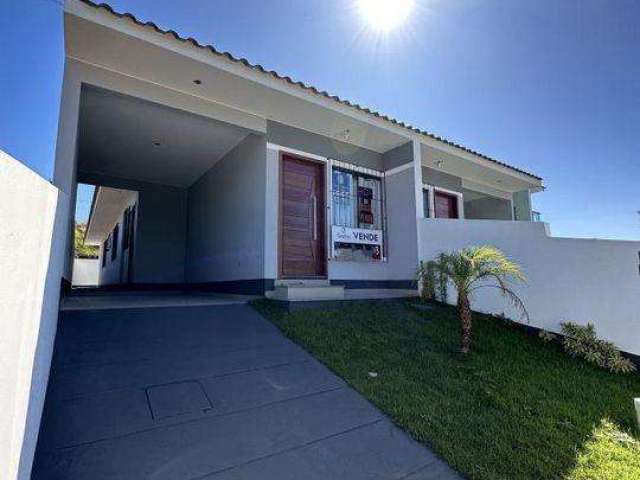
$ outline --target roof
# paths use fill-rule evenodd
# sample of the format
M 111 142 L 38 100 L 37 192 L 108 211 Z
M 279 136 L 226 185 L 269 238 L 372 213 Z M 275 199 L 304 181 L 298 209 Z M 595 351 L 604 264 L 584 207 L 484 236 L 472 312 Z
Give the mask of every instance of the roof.
M 244 58 L 238 58 L 226 51 L 219 51 L 212 45 L 204 45 L 191 37 L 186 38 L 181 36 L 173 30 L 166 30 L 162 29 L 152 22 L 142 22 L 129 12 L 117 12 L 110 5 L 103 3 L 98 4 L 90 0 L 80 0 L 81 2 L 94 8 L 103 10 L 119 18 L 128 19 L 139 26 L 150 28 L 163 35 L 170 35 L 176 40 L 191 44 L 196 47 L 209 51 L 213 55 L 223 57 L 235 63 L 243 65 L 247 68 L 275 78 L 290 85 L 324 97 L 346 106 L 381 119 L 392 124 L 451 146 L 511 170 L 538 180 L 543 178 L 478 152 L 447 139 L 393 118 L 366 107 L 321 90 L 315 87 L 293 79 L 289 76 L 285 76 L 273 70 L 268 70 L 260 64 L 253 64 Z

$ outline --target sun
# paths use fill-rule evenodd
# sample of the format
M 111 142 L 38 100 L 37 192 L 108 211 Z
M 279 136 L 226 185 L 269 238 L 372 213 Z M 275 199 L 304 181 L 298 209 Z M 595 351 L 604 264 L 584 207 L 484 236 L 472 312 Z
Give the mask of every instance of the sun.
M 400 26 L 408 18 L 412 11 L 414 6 L 414 0 L 357 0 L 358 10 L 368 25 L 373 29 L 384 32 L 388 32 Z

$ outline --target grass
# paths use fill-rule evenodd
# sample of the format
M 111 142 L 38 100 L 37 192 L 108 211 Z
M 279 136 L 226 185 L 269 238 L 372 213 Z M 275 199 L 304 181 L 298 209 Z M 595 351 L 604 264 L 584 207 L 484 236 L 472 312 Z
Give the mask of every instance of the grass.
M 254 302 L 254 307 L 271 320 L 288 336 L 308 350 L 381 409 L 415 438 L 429 446 L 462 474 L 472 479 L 640 479 L 640 461 L 632 398 L 640 396 L 640 375 L 613 375 L 569 357 L 556 344 L 548 344 L 507 322 L 482 315 L 475 315 L 473 352 L 465 359 L 457 353 L 459 332 L 455 309 L 442 306 L 426 312 L 416 310 L 401 302 L 354 302 L 335 310 L 306 310 L 290 313 L 268 300 Z

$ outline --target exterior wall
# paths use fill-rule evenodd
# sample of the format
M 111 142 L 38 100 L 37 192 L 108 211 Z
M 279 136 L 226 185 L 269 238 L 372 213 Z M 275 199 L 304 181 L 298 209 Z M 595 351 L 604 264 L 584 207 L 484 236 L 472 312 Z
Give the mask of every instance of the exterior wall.
M 526 285 L 515 285 L 514 289 L 523 300 L 530 315 L 530 326 L 558 332 L 560 322 L 571 321 L 582 324 L 594 322 L 598 335 L 616 343 L 621 349 L 634 354 L 640 354 L 640 242 L 556 238 L 548 236 L 547 225 L 539 222 L 508 222 L 480 220 L 437 220 L 423 219 L 420 225 L 423 236 L 423 260 L 432 259 L 440 252 L 454 250 L 468 246 L 488 244 L 496 246 L 521 265 L 528 280 Z M 503 313 L 516 321 L 519 315 L 494 289 L 478 290 L 471 304 L 474 309 L 489 313 Z
M 187 190 L 173 187 L 149 185 L 137 191 L 139 195 L 137 226 L 134 248 L 133 283 L 156 283 L 160 284 L 183 283 L 185 279 L 185 263 L 187 216 Z
M 107 252 L 107 256 L 104 268 L 102 265 L 104 253 L 104 243 L 100 246 L 98 262 L 98 276 L 99 278 L 98 285 L 110 285 L 122 283 L 122 275 L 124 267 L 124 234 L 123 230 L 124 226 L 124 210 L 128 207 L 137 203 L 137 194 L 133 194 L 130 202 L 124 207 L 117 220 L 116 224 L 119 225 L 119 231 L 118 233 L 116 257 L 112 259 L 111 255 L 111 251 Z M 75 269 L 76 263 L 78 259 L 74 260 L 74 279 L 76 274 Z M 111 228 L 111 232 L 113 232 L 114 224 Z M 134 256 L 138 252 L 134 249 Z M 138 229 L 136 228 L 134 232 Z
M 410 141 L 399 146 L 384 153 L 382 157 L 383 170 L 386 171 L 403 166 L 404 165 L 411 164 L 413 160 L 413 145 Z
M 512 211 L 511 202 L 507 200 L 494 197 L 487 196 L 485 197 L 467 201 L 464 201 L 464 210 L 465 218 L 470 219 L 508 220 L 512 220 Z
M 383 170 L 382 154 L 359 147 L 334 139 L 271 121 L 267 121 L 267 142 L 332 159 L 342 161 L 360 166 L 378 170 Z
M 422 166 L 422 175 L 423 183 L 449 190 L 460 192 L 462 191 L 462 179 L 458 177 L 427 167 Z
M 0 460 L 2 478 L 27 480 L 30 475 L 48 379 L 57 322 L 61 280 L 64 269 L 69 197 L 48 182 L 11 157 L 0 151 L 0 202 L 9 208 L 0 208 L 0 293 L 0 411 Z
M 99 258 L 74 258 L 72 285 L 75 286 L 95 286 L 99 284 L 100 266 L 101 266 Z
M 329 261 L 329 278 L 335 283 L 351 280 L 355 282 L 347 282 L 346 286 L 366 286 L 369 280 L 388 282 L 379 285 L 383 287 L 390 287 L 399 286 L 403 288 L 409 288 L 414 279 L 418 261 L 415 200 L 413 170 L 409 168 L 395 174 L 385 177 L 385 188 L 387 217 L 385 254 L 387 258 L 387 262 L 350 262 L 335 260 Z
M 264 272 L 263 262 L 265 229 L 265 198 L 266 140 L 264 136 L 251 134 L 222 158 L 188 190 L 188 231 L 186 265 L 186 278 L 189 283 L 218 282 L 262 279 Z
M 413 159 L 412 143 L 408 143 L 383 155 L 365 152 L 369 159 L 377 158 L 377 161 L 362 162 L 363 154 L 349 157 L 341 156 L 329 158 L 380 170 L 385 165 L 393 169 L 406 164 L 407 168 L 384 177 L 387 219 L 385 247 L 387 262 L 368 262 L 328 259 L 328 278 L 332 283 L 344 284 L 349 288 L 359 288 L 363 287 L 408 288 L 412 285 L 418 260 L 415 197 L 412 163 Z M 268 279 L 278 278 L 278 227 L 279 181 L 279 153 L 276 148 L 268 148 L 267 153 L 265 208 L 264 276 Z M 328 151 L 313 145 L 328 146 L 319 139 L 314 143 L 295 143 L 295 135 L 298 131 L 294 129 L 290 131 L 292 140 L 283 145 L 284 137 L 271 137 L 274 143 L 310 154 L 324 157 Z M 327 235 L 330 239 L 331 205 L 327 204 Z M 329 239 L 327 241 L 327 251 L 331 252 Z M 303 132 L 311 138 L 320 137 Z M 357 147 L 348 146 L 352 150 Z M 329 143 L 334 140 L 326 139 Z M 327 196 L 327 203 L 331 197 Z
M 532 221 L 532 216 L 531 195 L 529 190 L 522 190 L 524 191 L 515 192 L 513 195 L 513 203 L 515 220 L 524 221 Z

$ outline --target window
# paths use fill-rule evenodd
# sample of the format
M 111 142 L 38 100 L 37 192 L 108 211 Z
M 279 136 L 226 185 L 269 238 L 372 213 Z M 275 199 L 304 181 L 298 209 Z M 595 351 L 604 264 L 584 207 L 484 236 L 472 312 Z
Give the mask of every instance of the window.
M 451 191 L 429 185 L 425 185 L 423 189 L 424 214 L 425 218 L 446 218 L 453 219 L 464 218 L 464 209 L 463 196 L 460 192 Z
M 423 192 L 423 199 L 424 217 L 427 218 L 431 218 L 430 194 L 430 189 L 424 187 Z
M 113 230 L 111 244 L 112 242 L 111 255 L 111 261 L 113 261 L 117 258 L 118 248 L 119 228 L 119 224 L 116 224 L 116 225 Z
M 129 249 L 133 243 L 135 212 L 135 206 L 131 206 L 126 209 L 124 215 L 122 237 L 122 251 Z
M 111 233 L 104 242 L 103 244 L 102 261 L 102 269 L 106 266 L 108 254 L 111 249 L 111 240 L 112 238 Z
M 459 218 L 458 213 L 458 200 L 457 196 L 441 192 L 436 190 L 434 194 L 434 213 L 436 218 L 447 218 L 452 219 Z
M 382 183 L 381 179 L 370 175 L 334 167 L 332 171 L 332 231 L 333 253 L 336 258 L 358 261 L 380 261 L 382 257 L 383 216 Z

